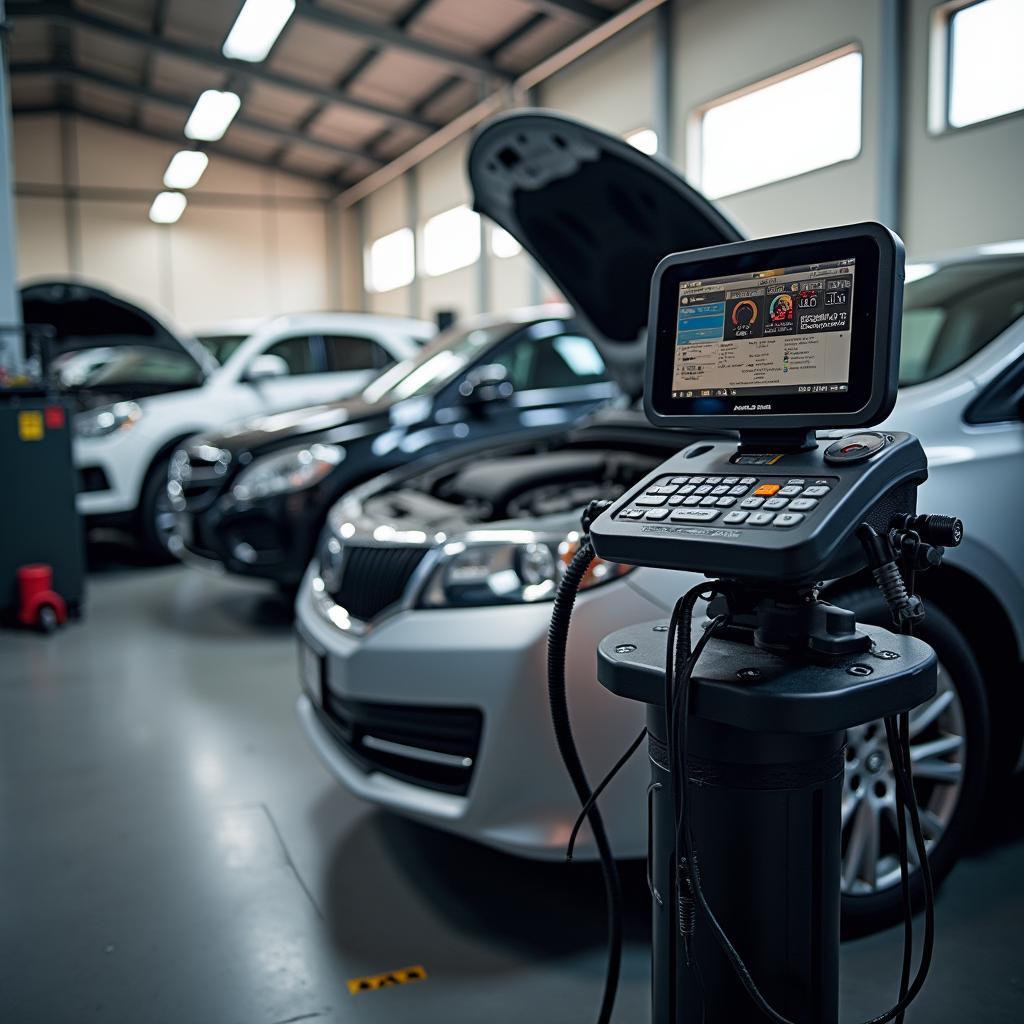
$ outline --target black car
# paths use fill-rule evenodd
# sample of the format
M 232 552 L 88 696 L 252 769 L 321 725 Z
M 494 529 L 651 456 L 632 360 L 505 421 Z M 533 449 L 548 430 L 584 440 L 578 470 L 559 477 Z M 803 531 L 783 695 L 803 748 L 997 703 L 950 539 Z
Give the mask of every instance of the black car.
M 568 307 L 554 304 L 500 317 L 481 318 L 443 333 L 419 354 L 379 376 L 358 398 L 246 421 L 222 433 L 192 437 L 171 459 L 168 488 L 177 523 L 172 549 L 184 559 L 219 563 L 232 572 L 272 580 L 286 590 L 298 586 L 329 508 L 349 488 L 375 475 L 457 444 L 553 431 L 566 426 L 620 394 L 598 350 Z

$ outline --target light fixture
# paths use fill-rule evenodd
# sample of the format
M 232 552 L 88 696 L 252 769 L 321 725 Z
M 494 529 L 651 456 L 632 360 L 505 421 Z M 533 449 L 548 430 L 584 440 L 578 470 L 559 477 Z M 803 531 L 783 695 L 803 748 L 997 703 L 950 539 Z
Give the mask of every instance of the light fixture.
M 294 11 L 296 0 L 246 0 L 231 29 L 222 48 L 223 56 L 251 62 L 259 62 L 265 59 L 277 38 Z
M 184 134 L 191 139 L 206 141 L 216 141 L 222 138 L 240 106 L 241 101 L 239 96 L 231 91 L 205 90 L 199 97 L 184 128 Z
M 171 159 L 163 177 L 163 184 L 169 189 L 187 189 L 196 185 L 208 165 L 208 157 L 204 152 L 193 150 L 184 150 L 176 153 Z
M 187 205 L 187 198 L 182 192 L 160 192 L 155 198 L 149 210 L 149 219 L 158 224 L 172 224 L 178 221 Z

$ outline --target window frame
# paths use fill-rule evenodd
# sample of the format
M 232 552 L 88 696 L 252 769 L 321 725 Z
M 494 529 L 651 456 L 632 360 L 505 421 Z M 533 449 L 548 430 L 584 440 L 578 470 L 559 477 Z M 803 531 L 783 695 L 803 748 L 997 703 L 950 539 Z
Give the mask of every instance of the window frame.
M 984 0 L 948 0 L 931 9 L 928 37 L 928 83 L 926 116 L 928 133 L 933 137 L 966 131 L 999 123 L 1007 119 L 1024 116 L 1024 107 L 961 125 L 954 125 L 950 119 L 952 100 L 953 20 L 960 12 L 984 2 Z
M 686 177 L 703 191 L 703 149 L 702 128 L 704 119 L 708 112 L 729 102 L 742 98 L 850 55 L 859 53 L 861 60 L 859 145 L 856 153 L 833 162 L 715 197 L 716 202 L 784 182 L 796 181 L 808 175 L 819 173 L 854 162 L 864 154 L 865 126 L 865 113 L 868 108 L 865 102 L 866 81 L 864 48 L 860 41 L 851 41 L 790 65 L 774 73 L 760 77 L 727 93 L 716 96 L 693 107 L 687 120 L 686 135 Z

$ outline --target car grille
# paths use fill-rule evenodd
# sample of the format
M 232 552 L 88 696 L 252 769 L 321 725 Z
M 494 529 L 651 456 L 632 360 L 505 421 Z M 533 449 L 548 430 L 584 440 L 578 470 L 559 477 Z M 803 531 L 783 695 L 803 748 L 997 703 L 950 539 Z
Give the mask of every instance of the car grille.
M 338 698 L 325 691 L 323 708 L 318 710 L 321 719 L 352 759 L 366 772 L 377 771 L 409 783 L 445 793 L 465 795 L 468 791 L 479 749 L 484 717 L 478 709 L 368 703 Z
M 367 623 L 401 599 L 413 574 L 427 553 L 427 547 L 373 546 L 343 545 L 332 538 L 322 547 L 320 555 L 320 569 L 325 588 L 331 599 L 352 617 Z

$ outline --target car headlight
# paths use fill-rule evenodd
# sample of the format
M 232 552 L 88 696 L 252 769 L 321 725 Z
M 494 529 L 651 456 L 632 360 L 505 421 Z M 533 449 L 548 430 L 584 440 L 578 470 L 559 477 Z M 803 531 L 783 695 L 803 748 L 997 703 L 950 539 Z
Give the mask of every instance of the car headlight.
M 345 458 L 345 450 L 341 446 L 326 444 L 314 444 L 307 447 L 292 449 L 259 458 L 240 473 L 232 489 L 232 495 L 236 500 L 245 501 L 264 498 L 279 494 L 298 491 L 311 487 L 320 482 L 336 466 Z
M 129 429 L 142 418 L 143 411 L 140 405 L 131 401 L 124 401 L 108 406 L 102 407 L 77 414 L 74 419 L 74 430 L 78 436 L 90 438 L 104 436 L 119 430 Z
M 527 538 L 466 543 L 457 541 L 445 545 L 442 558 L 423 590 L 420 601 L 421 606 L 430 608 L 511 603 L 530 603 L 553 598 L 562 574 L 578 548 L 579 536 L 573 533 L 566 536 L 531 536 Z M 581 589 L 589 588 L 622 576 L 634 568 L 596 558 L 591 564 L 581 584 Z

